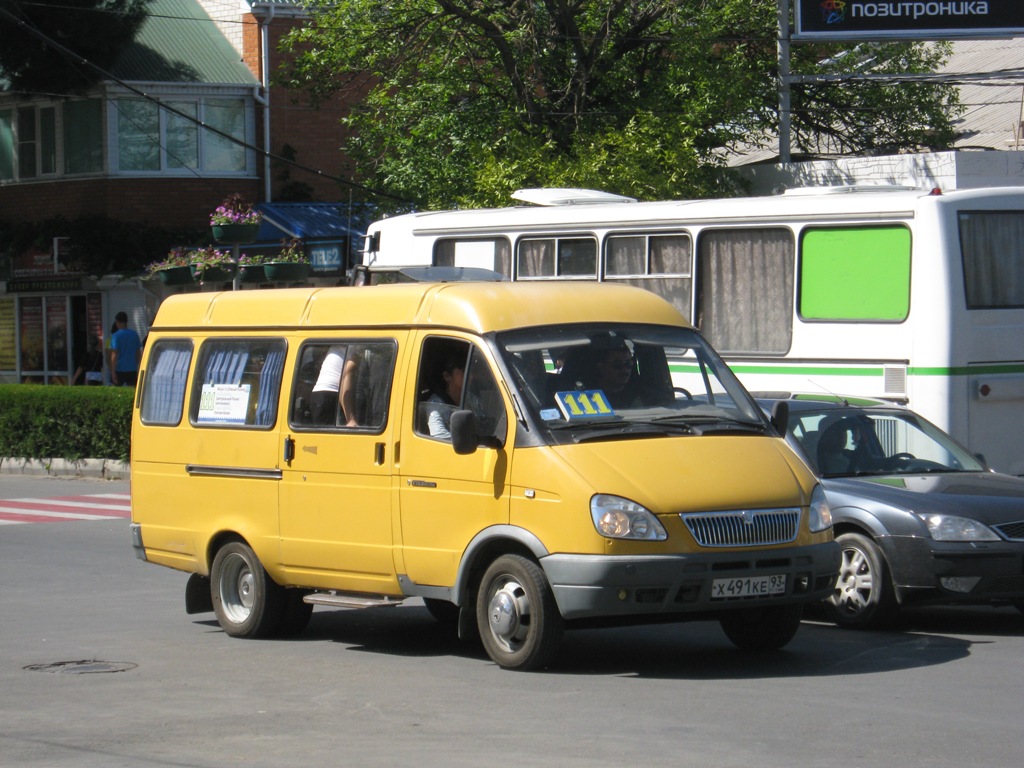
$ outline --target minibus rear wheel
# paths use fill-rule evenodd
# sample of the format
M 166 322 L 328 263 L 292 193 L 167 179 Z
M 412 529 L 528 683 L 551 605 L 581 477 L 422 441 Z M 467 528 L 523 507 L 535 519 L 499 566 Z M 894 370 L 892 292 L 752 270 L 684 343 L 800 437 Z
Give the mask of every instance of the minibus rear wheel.
M 547 666 L 557 651 L 563 634 L 564 623 L 547 580 L 540 566 L 523 556 L 509 554 L 498 557 L 485 572 L 477 596 L 476 608 L 479 631 L 485 650 L 493 661 L 503 668 L 525 671 Z
M 211 570 L 211 597 L 218 621 L 225 633 L 231 636 L 245 638 L 259 638 L 274 635 L 281 625 L 285 607 L 285 591 L 270 578 L 252 549 L 241 541 L 231 541 L 220 548 L 214 558 Z

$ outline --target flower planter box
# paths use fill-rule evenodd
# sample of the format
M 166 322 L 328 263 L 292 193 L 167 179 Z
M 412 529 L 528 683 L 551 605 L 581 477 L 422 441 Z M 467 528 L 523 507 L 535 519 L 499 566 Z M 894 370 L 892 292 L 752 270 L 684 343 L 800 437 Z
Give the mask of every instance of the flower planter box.
M 172 286 L 179 286 L 193 283 L 193 276 L 190 266 L 178 266 L 159 270 L 155 274 L 165 285 Z
M 260 227 L 259 223 L 253 224 L 228 224 L 212 225 L 212 233 L 214 238 L 218 243 L 231 244 L 247 244 L 255 241 Z
M 305 263 L 283 262 L 268 262 L 263 265 L 267 280 L 274 281 L 292 281 L 303 280 L 308 277 L 310 269 L 310 265 Z
M 212 266 L 202 269 L 197 265 L 190 265 L 192 277 L 196 282 L 211 283 L 228 281 L 233 279 L 238 267 L 233 264 L 223 264 L 216 266 Z
M 259 283 L 263 282 L 267 279 L 265 273 L 264 264 L 257 264 L 255 265 L 243 265 L 239 267 L 239 272 L 240 282 L 245 283 Z

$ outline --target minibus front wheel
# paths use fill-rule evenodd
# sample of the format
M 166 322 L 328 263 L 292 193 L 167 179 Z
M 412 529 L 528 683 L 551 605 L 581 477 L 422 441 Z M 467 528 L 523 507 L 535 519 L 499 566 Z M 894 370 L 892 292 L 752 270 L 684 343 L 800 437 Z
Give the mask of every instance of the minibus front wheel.
M 502 668 L 525 671 L 542 667 L 550 662 L 560 645 L 564 624 L 549 584 L 541 568 L 534 562 L 520 555 L 508 554 L 497 558 L 484 573 L 478 593 L 476 607 L 479 630 L 484 647 L 491 659 Z
M 803 609 L 803 604 L 790 604 L 779 606 L 773 606 L 732 610 L 723 613 L 719 621 L 722 628 L 728 638 L 737 648 L 747 651 L 772 651 L 781 649 L 793 639 L 801 624 Z
M 270 578 L 252 549 L 244 543 L 236 540 L 226 544 L 218 550 L 211 567 L 211 593 L 213 605 L 218 621 L 225 633 L 233 637 L 258 638 L 273 635 L 281 624 L 285 608 L 285 591 Z

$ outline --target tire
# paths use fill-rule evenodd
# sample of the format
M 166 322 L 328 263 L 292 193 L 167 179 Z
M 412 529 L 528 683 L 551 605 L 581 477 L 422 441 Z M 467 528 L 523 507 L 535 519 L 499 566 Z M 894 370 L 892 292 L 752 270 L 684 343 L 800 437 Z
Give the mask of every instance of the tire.
M 495 560 L 486 571 L 482 579 L 476 602 L 477 623 L 484 648 L 490 658 L 502 668 L 525 671 L 543 667 L 551 661 L 559 648 L 564 628 L 564 623 L 545 575 L 537 563 L 518 555 L 503 555 Z
M 457 627 L 459 619 L 460 607 L 446 600 L 430 598 L 423 598 L 424 605 L 433 618 L 438 622 L 446 626 Z
M 260 638 L 272 636 L 278 631 L 284 615 L 285 603 L 284 590 L 271 579 L 250 547 L 239 541 L 232 541 L 220 548 L 215 556 L 211 569 L 211 593 L 214 610 L 222 628 L 229 636 L 245 638 Z
M 758 652 L 779 650 L 789 643 L 798 631 L 802 620 L 803 608 L 801 604 L 742 609 L 726 612 L 720 619 L 721 627 L 731 642 L 741 650 Z
M 871 538 L 862 534 L 849 532 L 841 534 L 835 538 L 841 549 L 841 567 L 833 595 L 823 602 L 827 617 L 841 627 L 854 629 L 880 629 L 889 626 L 895 618 L 899 610 L 890 570 L 880 549 Z
M 294 637 L 300 635 L 306 628 L 310 621 L 314 606 L 309 603 L 304 602 L 303 598 L 308 594 L 310 590 L 294 589 L 284 590 L 282 619 L 276 633 L 279 637 Z

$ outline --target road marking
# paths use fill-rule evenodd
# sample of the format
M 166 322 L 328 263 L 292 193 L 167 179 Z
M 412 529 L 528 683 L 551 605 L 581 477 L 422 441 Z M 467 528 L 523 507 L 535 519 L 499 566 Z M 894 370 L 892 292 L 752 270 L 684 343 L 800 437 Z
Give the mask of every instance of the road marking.
M 0 525 L 85 520 L 107 520 L 131 517 L 130 494 L 95 494 L 94 495 L 41 498 L 6 499 L 0 501 Z

